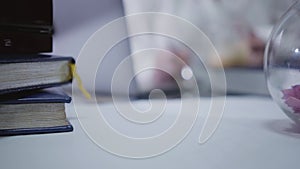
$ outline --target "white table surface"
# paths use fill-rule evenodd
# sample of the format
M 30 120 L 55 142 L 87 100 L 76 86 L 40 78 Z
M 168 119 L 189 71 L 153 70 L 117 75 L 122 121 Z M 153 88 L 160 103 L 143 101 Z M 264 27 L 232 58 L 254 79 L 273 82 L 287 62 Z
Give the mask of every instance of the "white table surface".
M 256 168 L 269 169 L 299 168 L 300 136 L 300 127 L 295 127 L 291 121 L 286 117 L 270 98 L 264 97 L 236 96 L 232 96 L 227 98 L 225 110 L 223 118 L 219 127 L 213 136 L 209 141 L 202 145 L 197 142 L 204 117 L 200 115 L 197 120 L 195 125 L 191 132 L 181 144 L 166 153 L 156 157 L 144 159 L 133 159 L 118 157 L 103 150 L 90 140 L 80 126 L 72 104 L 67 106 L 67 113 L 69 118 L 75 129 L 74 132 L 54 134 L 5 137 L 0 137 L 0 169 L 15 169 L 68 168 L 72 169 L 87 168 L 91 169 L 96 168 L 152 168 L 165 168 L 176 169 L 187 168 L 191 169 L 195 168 L 215 169 L 219 168 L 238 169 L 252 169 Z M 119 120 L 113 116 L 114 112 L 110 112 L 107 117 L 111 122 L 119 125 L 118 127 L 125 129 L 130 127 L 116 121 Z M 102 103 L 104 112 L 112 109 L 112 103 Z M 201 104 L 204 106 L 208 105 L 209 100 L 204 98 Z M 179 100 L 172 100 L 170 104 L 177 104 Z M 89 106 L 87 102 L 80 106 Z M 138 101 L 139 105 L 146 101 Z M 173 117 L 172 112 L 167 117 Z

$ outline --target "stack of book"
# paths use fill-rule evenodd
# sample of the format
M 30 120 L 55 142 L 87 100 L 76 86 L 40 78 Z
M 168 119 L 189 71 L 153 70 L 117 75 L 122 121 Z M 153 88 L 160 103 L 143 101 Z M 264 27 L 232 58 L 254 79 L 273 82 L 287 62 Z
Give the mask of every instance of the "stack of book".
M 64 57 L 41 54 L 38 53 L 52 51 L 52 0 L 46 0 L 40 1 L 36 0 L 20 1 L 13 0 L 3 3 L 0 7 L 0 100 L 0 136 L 31 134 L 36 134 L 73 131 L 73 126 L 67 121 L 65 110 L 65 103 L 70 103 L 71 98 L 65 94 L 57 92 L 48 88 L 51 88 L 72 82 L 74 70 L 74 59 L 71 57 Z

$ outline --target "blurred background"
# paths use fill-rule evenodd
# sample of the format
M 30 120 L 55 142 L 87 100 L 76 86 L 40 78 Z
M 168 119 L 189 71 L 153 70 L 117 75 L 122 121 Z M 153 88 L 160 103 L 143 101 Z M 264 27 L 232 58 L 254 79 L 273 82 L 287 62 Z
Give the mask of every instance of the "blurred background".
M 120 17 L 146 12 L 158 12 L 173 15 L 184 19 L 194 25 L 205 33 L 217 50 L 221 58 L 222 65 L 207 56 L 202 56 L 209 60 L 210 66 L 217 70 L 224 67 L 227 80 L 228 94 L 251 94 L 268 95 L 263 72 L 263 59 L 264 49 L 272 28 L 286 10 L 293 4 L 295 0 L 241 0 L 237 1 L 231 0 L 167 0 L 163 1 L 155 0 L 150 1 L 145 0 L 54 0 L 54 54 L 71 55 L 76 58 L 87 39 L 96 31 L 108 23 Z M 203 64 L 189 47 L 175 39 L 153 34 L 146 34 L 128 38 L 115 46 L 108 53 L 103 63 L 99 67 L 95 83 L 97 94 L 110 94 L 111 79 L 114 71 L 124 58 L 133 53 L 146 49 L 153 48 L 162 49 L 170 52 L 170 55 L 163 52 L 145 53 L 132 58 L 132 62 L 128 64 L 128 71 L 123 72 L 122 77 L 130 77 L 146 66 L 163 67 L 172 73 L 155 70 L 144 71 L 138 74 L 132 83 L 131 94 L 141 97 L 146 96 L 153 89 L 159 88 L 165 91 L 167 95 L 174 96 L 179 95 L 178 85 L 174 79 L 181 79 L 186 86 L 185 90 L 189 91 L 192 87 L 187 83 L 191 74 L 195 76 L 201 93 L 209 96 L 211 86 L 206 69 Z M 116 31 L 130 32 L 143 27 L 158 28 L 162 27 L 181 32 L 186 30 L 176 30 L 176 27 L 168 28 L 168 24 L 158 17 L 150 20 L 144 20 L 138 23 L 126 23 Z M 90 78 L 84 69 L 78 71 L 84 80 Z M 124 85 L 118 83 L 120 96 L 126 89 Z M 194 35 L 186 32 L 187 38 L 193 39 Z M 173 55 L 181 59 L 183 63 L 176 62 Z M 89 90 L 93 84 L 85 84 Z M 94 58 L 87 58 L 94 62 Z

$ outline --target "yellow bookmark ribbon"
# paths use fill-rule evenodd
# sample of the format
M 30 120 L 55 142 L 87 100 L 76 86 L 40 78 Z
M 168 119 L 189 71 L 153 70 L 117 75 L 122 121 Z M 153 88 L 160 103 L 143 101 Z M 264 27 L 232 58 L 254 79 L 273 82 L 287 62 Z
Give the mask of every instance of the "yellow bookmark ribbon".
M 76 68 L 75 64 L 70 64 L 71 71 L 72 75 L 76 80 L 79 88 L 80 90 L 87 99 L 91 99 L 91 95 L 90 94 L 84 87 L 81 79 L 76 70 Z

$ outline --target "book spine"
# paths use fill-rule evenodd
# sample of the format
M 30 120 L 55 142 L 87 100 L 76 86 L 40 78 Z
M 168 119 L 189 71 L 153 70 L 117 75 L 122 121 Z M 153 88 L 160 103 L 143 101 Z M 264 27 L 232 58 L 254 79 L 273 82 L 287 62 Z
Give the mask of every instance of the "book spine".
M 0 52 L 3 53 L 31 53 L 48 52 L 52 52 L 52 35 L 50 34 L 42 34 L 31 32 L 33 33 L 27 32 L 17 32 L 0 31 Z

